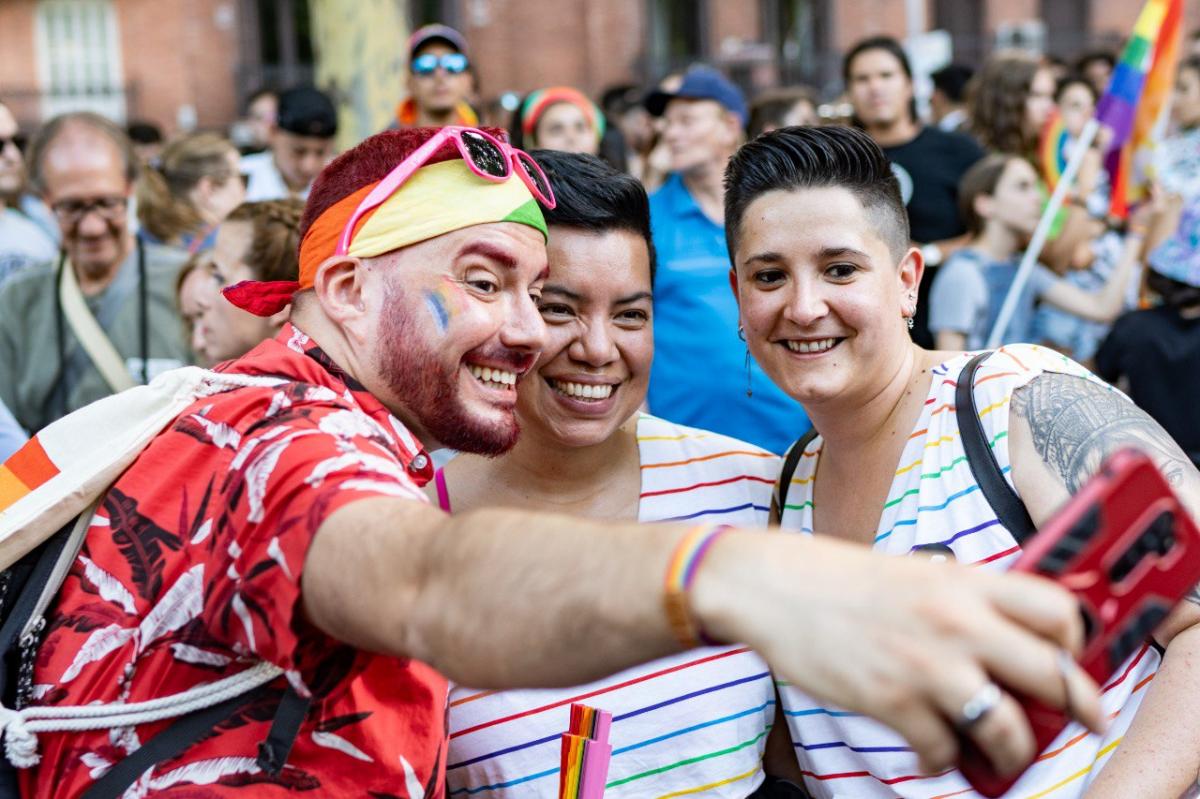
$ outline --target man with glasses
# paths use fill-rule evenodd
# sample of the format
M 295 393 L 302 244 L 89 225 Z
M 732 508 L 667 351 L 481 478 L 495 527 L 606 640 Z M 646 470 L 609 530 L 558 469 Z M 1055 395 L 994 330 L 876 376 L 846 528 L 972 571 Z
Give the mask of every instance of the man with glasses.
M 223 292 L 234 305 L 265 317 L 292 306 L 282 331 L 221 371 L 262 379 L 194 398 L 105 491 L 78 558 L 56 600 L 32 674 L 29 712 L 55 719 L 36 733 L 6 717 L 5 755 L 22 770 L 23 797 L 80 796 L 99 780 L 108 782 L 95 795 L 118 796 L 136 779 L 141 791 L 229 796 L 445 796 L 447 679 L 484 689 L 571 685 L 714 640 L 752 645 L 788 680 L 851 711 L 873 712 L 909 735 L 930 769 L 945 767 L 956 751 L 951 723 L 984 673 L 1011 675 L 1012 685 L 1099 723 L 1096 687 L 1080 674 L 1066 689 L 1056 670 L 1055 648 L 1082 639 L 1082 625 L 1070 594 L 1033 577 L 979 574 L 964 567 L 879 556 L 822 538 L 741 532 L 712 523 L 606 523 L 522 510 L 485 509 L 450 517 L 428 503 L 420 488 L 435 476 L 428 450 L 440 446 L 494 456 L 514 446 L 518 383 L 529 376 L 545 341 L 539 294 L 552 278 L 541 206 L 554 207 L 552 189 L 533 160 L 494 138 L 501 131 L 443 127 L 384 132 L 333 161 L 316 181 L 301 223 L 298 280 L 238 283 Z M 149 713 L 215 681 L 267 680 L 238 702 L 211 695 L 217 713 L 192 730 L 187 747 L 164 749 L 152 737 L 165 726 Z M 987 750 L 1028 760 L 1033 754 L 1023 718 L 1009 700 L 975 736 Z M 63 718 L 111 711 L 120 702 L 126 727 L 92 730 Z
M 313 87 L 296 87 L 279 95 L 277 115 L 269 137 L 270 145 L 266 151 L 245 156 L 240 161 L 246 183 L 246 202 L 307 198 L 312 181 L 333 156 L 338 124 L 336 108 L 327 94 Z
M 36 198 L 27 193 L 25 166 L 22 153 L 24 142 L 13 114 L 6 105 L 0 102 L 0 286 L 15 271 L 30 264 L 53 259 L 58 250 L 57 233 L 47 210 Z
M 456 30 L 445 25 L 433 24 L 418 29 L 409 39 L 409 72 L 407 83 L 408 96 L 397 108 L 395 126 L 400 128 L 415 127 L 438 127 L 448 125 L 477 125 L 477 117 L 467 100 L 473 88 L 473 78 L 465 38 Z
M 62 253 L 48 262 L 22 269 L 0 288 L 0 398 L 25 429 L 32 432 L 67 413 L 126 386 L 150 380 L 157 373 L 183 365 L 189 358 L 174 303 L 175 279 L 186 253 L 136 241 L 129 228 L 128 205 L 137 171 L 136 157 L 126 133 L 109 120 L 92 113 L 71 113 L 49 120 L 29 145 L 29 167 L 32 186 L 52 210 L 62 237 Z

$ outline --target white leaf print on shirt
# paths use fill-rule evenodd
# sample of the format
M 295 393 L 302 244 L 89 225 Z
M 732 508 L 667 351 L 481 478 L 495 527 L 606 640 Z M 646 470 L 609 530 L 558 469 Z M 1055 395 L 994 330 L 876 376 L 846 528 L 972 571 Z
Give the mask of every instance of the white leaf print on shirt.
M 286 577 L 290 580 L 294 580 L 293 575 L 288 565 L 285 555 L 280 547 L 278 537 L 272 537 L 267 548 L 267 553 L 270 558 L 279 565 Z
M 126 628 L 113 624 L 93 631 L 76 654 L 74 660 L 60 678 L 59 683 L 67 683 L 79 676 L 85 666 L 102 658 L 125 645 L 137 632 L 137 628 Z
M 334 749 L 356 759 L 366 762 L 374 762 L 373 758 L 342 737 L 332 732 L 315 731 L 310 735 L 314 743 L 325 748 Z
M 200 615 L 203 607 L 203 578 L 204 564 L 201 563 L 184 572 L 151 610 L 140 625 L 138 652 L 142 652 L 157 639 L 180 628 Z
M 213 521 L 211 518 L 205 520 L 197 530 L 191 539 L 190 543 L 194 545 L 202 543 L 208 538 L 211 533 L 213 526 Z
M 365 413 L 358 410 L 340 410 L 329 413 L 321 419 L 318 426 L 321 431 L 343 438 L 352 438 L 356 437 L 388 439 L 386 430 Z
M 293 441 L 306 436 L 319 435 L 316 430 L 303 430 L 291 434 L 272 442 L 260 449 L 256 456 L 249 462 L 245 470 L 245 476 L 249 509 L 247 521 L 251 523 L 261 522 L 265 514 L 264 501 L 268 482 L 282 454 Z
M 192 664 L 219 667 L 223 667 L 229 664 L 233 659 L 225 655 L 182 643 L 172 643 L 170 647 L 172 654 L 176 660 Z
M 388 482 L 366 479 L 352 479 L 339 484 L 342 490 L 355 490 L 376 493 L 420 501 L 427 501 L 428 499 L 424 493 L 410 486 L 393 482 Z
M 86 556 L 80 556 L 80 560 L 84 566 L 84 576 L 97 590 L 101 598 L 119 605 L 126 613 L 131 615 L 136 613 L 135 599 L 129 590 L 114 576 L 96 564 Z
M 97 779 L 105 774 L 112 767 L 113 763 L 102 756 L 95 753 L 90 752 L 86 752 L 80 757 L 81 761 L 89 770 L 89 776 L 93 779 Z
M 224 423 L 214 422 L 199 414 L 191 414 L 190 417 L 199 423 L 205 430 L 213 444 L 219 448 L 227 448 L 236 450 L 240 446 L 241 436 L 234 428 Z
M 418 799 L 424 796 L 424 789 L 417 777 L 413 768 L 402 754 L 399 758 L 405 775 L 405 787 L 410 799 Z
M 201 785 L 215 784 L 223 777 L 236 774 L 258 774 L 262 771 L 254 758 L 238 757 L 222 757 L 193 762 L 167 772 L 149 780 L 148 787 L 151 791 L 160 791 L 182 783 Z
M 248 610 L 242 598 L 240 593 L 234 593 L 231 603 L 232 607 L 242 623 L 245 633 L 247 641 L 251 651 L 256 651 L 256 646 L 253 623 Z
M 408 479 L 401 465 L 393 459 L 367 453 L 360 450 L 351 450 L 341 455 L 323 460 L 315 466 L 305 481 L 306 485 L 317 486 L 328 476 L 340 470 L 347 469 L 371 472 L 404 482 Z

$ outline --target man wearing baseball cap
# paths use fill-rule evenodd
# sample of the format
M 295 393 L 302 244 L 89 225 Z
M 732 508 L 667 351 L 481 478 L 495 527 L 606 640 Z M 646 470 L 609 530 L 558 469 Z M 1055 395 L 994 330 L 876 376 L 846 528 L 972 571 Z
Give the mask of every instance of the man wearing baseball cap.
M 659 261 L 655 284 L 655 352 L 647 401 L 653 413 L 678 423 L 716 431 L 780 453 L 809 426 L 801 408 L 773 384 L 749 356 L 739 333 L 738 308 L 729 284 L 729 264 L 724 231 L 724 168 L 742 139 L 748 108 L 742 91 L 719 71 L 699 64 L 688 69 L 676 89 L 653 91 L 645 100 L 647 111 L 663 120 L 663 135 L 671 158 L 671 174 L 650 200 L 653 238 Z
M 267 151 L 243 157 L 242 170 L 247 177 L 246 202 L 289 199 L 306 199 L 312 182 L 334 154 L 334 138 L 337 132 L 337 112 L 331 99 L 323 91 L 310 87 L 297 87 L 284 92 L 279 97 L 276 122 L 270 136 L 270 145 Z
M 418 29 L 409 39 L 409 73 L 406 85 L 409 96 L 398 105 L 396 113 L 396 127 L 438 127 L 448 125 L 472 126 L 478 123 L 477 115 L 467 102 L 467 98 L 473 87 L 473 77 L 465 38 L 456 30 L 446 25 L 432 24 Z

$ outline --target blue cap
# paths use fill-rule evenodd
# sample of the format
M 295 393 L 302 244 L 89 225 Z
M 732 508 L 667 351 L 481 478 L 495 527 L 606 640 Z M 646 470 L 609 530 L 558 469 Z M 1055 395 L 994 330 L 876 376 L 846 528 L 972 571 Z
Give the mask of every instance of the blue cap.
M 661 116 L 670 100 L 678 98 L 685 99 L 704 99 L 716 101 L 729 111 L 735 114 L 743 125 L 747 123 L 748 115 L 747 104 L 743 93 L 736 85 L 716 69 L 703 65 L 694 65 L 687 70 L 678 88 L 673 92 L 658 90 L 651 92 L 645 99 L 645 107 L 653 116 Z

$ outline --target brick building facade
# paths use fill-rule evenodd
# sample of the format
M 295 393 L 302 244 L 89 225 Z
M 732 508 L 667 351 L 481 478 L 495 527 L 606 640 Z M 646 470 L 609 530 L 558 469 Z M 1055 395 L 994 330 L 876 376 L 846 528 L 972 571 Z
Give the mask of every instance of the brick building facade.
M 481 98 L 488 100 L 506 91 L 524 92 L 552 83 L 574 84 L 594 94 L 615 83 L 645 83 L 696 58 L 720 64 L 749 88 L 803 79 L 831 96 L 839 87 L 840 53 L 862 36 L 885 33 L 904 38 L 910 23 L 905 0 L 555 0 L 394 0 L 412 26 L 436 18 L 461 28 L 471 42 Z M 308 0 L 0 0 L 0 94 L 27 126 L 67 107 L 94 107 L 121 119 L 146 118 L 168 129 L 223 126 L 233 119 L 243 98 L 264 82 L 289 83 L 312 75 L 311 60 L 321 52 L 308 21 Z M 1046 52 L 1069 58 L 1096 44 L 1115 48 L 1130 29 L 1142 3 L 1137 0 L 924 0 L 924 26 L 951 31 L 956 59 L 978 61 L 1005 35 L 1041 36 Z M 1185 30 L 1200 29 L 1200 0 L 1185 0 Z M 397 30 L 396 44 L 401 50 L 406 31 Z

